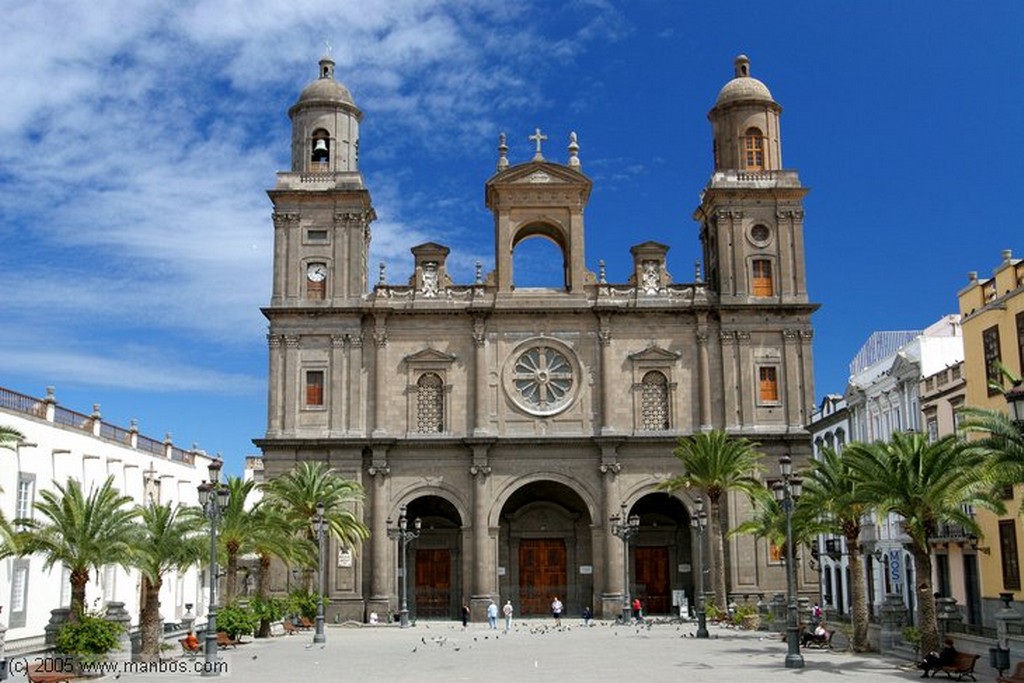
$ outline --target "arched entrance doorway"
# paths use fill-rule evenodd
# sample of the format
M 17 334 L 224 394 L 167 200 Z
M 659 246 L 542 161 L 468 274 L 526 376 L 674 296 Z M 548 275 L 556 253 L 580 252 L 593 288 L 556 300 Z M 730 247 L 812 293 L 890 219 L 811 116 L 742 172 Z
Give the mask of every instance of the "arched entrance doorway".
M 410 612 L 420 619 L 452 619 L 457 617 L 462 590 L 460 565 L 461 561 L 461 520 L 457 509 L 449 501 L 437 496 L 424 496 L 409 502 L 407 514 L 410 520 L 419 518 L 422 524 L 420 536 L 410 543 L 408 551 L 410 569 L 409 594 Z
M 552 600 L 557 596 L 564 603 L 566 615 L 579 614 L 583 607 L 594 605 L 592 520 L 586 505 L 578 493 L 560 482 L 542 481 L 525 485 L 512 494 L 503 507 L 500 519 L 499 546 L 499 590 L 516 604 L 518 614 L 532 616 L 549 614 Z
M 697 567 L 691 538 L 690 515 L 682 502 L 665 492 L 646 494 L 635 503 L 629 513 L 640 517 L 639 531 L 631 541 L 633 596 L 641 599 L 645 614 L 678 615 L 680 591 L 684 591 L 690 608 L 694 603 Z

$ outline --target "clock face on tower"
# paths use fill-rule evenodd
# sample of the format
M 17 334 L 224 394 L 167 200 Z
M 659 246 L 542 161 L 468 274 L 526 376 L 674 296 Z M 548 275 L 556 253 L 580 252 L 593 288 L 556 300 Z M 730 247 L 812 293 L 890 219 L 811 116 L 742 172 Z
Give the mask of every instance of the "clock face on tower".
M 327 276 L 327 268 L 325 264 L 319 263 L 310 263 L 307 268 L 307 277 L 310 282 L 321 282 L 325 280 Z

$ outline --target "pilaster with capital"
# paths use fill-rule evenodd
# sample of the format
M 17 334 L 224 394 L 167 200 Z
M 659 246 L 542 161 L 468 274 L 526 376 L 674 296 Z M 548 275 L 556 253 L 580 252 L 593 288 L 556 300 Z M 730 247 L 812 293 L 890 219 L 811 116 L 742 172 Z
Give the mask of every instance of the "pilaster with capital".
M 735 332 L 723 330 L 718 334 L 721 346 L 722 370 L 723 374 L 722 387 L 725 414 L 724 425 L 726 429 L 736 429 L 740 423 L 740 414 L 741 410 L 739 392 L 739 370 L 738 353 Z
M 491 468 L 487 462 L 486 447 L 474 447 L 473 463 L 470 467 L 469 472 L 473 479 L 473 572 L 472 597 L 479 599 L 488 598 L 491 594 L 493 573 L 490 569 L 491 560 L 487 508 L 487 480 L 491 473 Z
M 286 434 L 294 434 L 296 419 L 299 408 L 297 403 L 299 399 L 297 385 L 299 378 L 299 365 L 298 361 L 299 349 L 299 335 L 284 335 L 284 386 L 285 406 L 283 417 L 283 429 Z
M 383 314 L 375 317 L 373 337 L 375 349 L 374 398 L 374 416 L 373 435 L 381 435 L 386 433 L 385 420 L 385 413 L 387 390 L 386 366 L 387 354 L 387 337 L 386 318 Z
M 276 212 L 272 215 L 274 227 L 274 242 L 272 302 L 277 303 L 289 295 L 287 290 L 289 279 L 288 273 L 291 260 L 290 256 L 295 253 L 300 216 L 298 213 L 286 212 Z M 297 262 L 294 267 L 300 267 Z
M 738 426 L 742 427 L 753 420 L 756 383 L 753 377 L 753 359 L 751 351 L 751 334 L 743 329 L 735 332 L 737 344 L 736 387 L 736 394 L 739 408 L 737 418 Z M 749 392 L 746 388 L 746 384 L 751 384 Z
M 331 434 L 338 435 L 345 432 L 347 404 L 344 394 L 346 371 L 345 363 L 346 359 L 346 335 L 335 334 L 331 336 L 330 387 L 328 402 L 330 411 L 329 418 L 329 429 Z
M 612 337 L 610 326 L 610 313 L 600 313 L 598 321 L 597 341 L 598 345 L 598 366 L 600 393 L 599 399 L 600 407 L 600 432 L 605 435 L 615 430 L 611 424 L 610 397 L 611 388 L 610 367 L 610 350 Z
M 487 431 L 487 416 L 489 411 L 487 385 L 486 342 L 486 326 L 484 316 L 475 316 L 473 320 L 474 367 L 474 416 L 473 431 L 475 435 L 484 435 Z
M 283 427 L 282 411 L 283 383 L 284 378 L 282 368 L 284 363 L 283 350 L 283 336 L 275 334 L 268 334 L 269 379 L 268 414 L 268 435 L 279 435 Z
M 349 433 L 365 434 L 365 423 L 366 417 L 364 405 L 366 403 L 362 400 L 363 390 L 363 340 L 361 332 L 348 336 L 347 373 L 347 381 L 345 401 L 347 405 L 346 412 L 347 421 L 346 428 Z
M 622 465 L 618 460 L 617 447 L 611 444 L 603 444 L 602 449 L 602 461 L 599 467 L 602 478 L 602 506 L 604 519 L 600 520 L 605 530 L 604 534 L 605 580 L 602 589 L 604 605 L 603 610 L 605 619 L 621 610 L 621 598 L 624 578 L 623 565 L 623 549 L 621 541 L 611 532 L 610 517 L 619 514 L 622 501 L 618 485 L 618 476 L 622 469 Z
M 390 573 L 388 567 L 388 552 L 391 542 L 387 534 L 387 479 L 391 472 L 384 454 L 375 448 L 372 463 L 367 472 L 373 478 L 372 493 L 373 491 L 371 520 L 372 548 L 372 593 L 375 598 L 384 598 L 390 593 Z
M 701 312 L 698 316 L 698 323 L 695 335 L 698 351 L 698 357 L 699 411 L 699 425 L 702 432 L 710 429 L 712 425 L 711 406 L 711 383 L 708 344 L 707 313 Z

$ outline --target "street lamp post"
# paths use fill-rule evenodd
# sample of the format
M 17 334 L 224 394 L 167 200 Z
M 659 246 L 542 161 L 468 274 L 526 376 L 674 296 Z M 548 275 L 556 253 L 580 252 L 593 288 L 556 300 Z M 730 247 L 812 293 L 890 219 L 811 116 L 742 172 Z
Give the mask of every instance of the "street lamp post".
M 317 537 L 318 549 L 318 601 L 313 642 L 321 644 L 326 642 L 324 627 L 324 596 L 325 590 L 324 586 L 325 562 L 325 533 L 327 525 L 324 515 L 325 506 L 323 502 L 317 502 L 316 507 L 316 514 L 312 520 L 312 527 Z
M 217 552 L 217 533 L 222 511 L 228 504 L 230 490 L 226 484 L 220 484 L 220 474 L 223 464 L 219 458 L 211 461 L 208 467 L 209 481 L 201 483 L 198 487 L 198 495 L 200 504 L 206 517 L 210 523 L 209 598 L 208 614 L 205 634 L 204 665 L 201 675 L 205 677 L 220 675 L 217 663 L 217 654 L 218 650 L 216 616 L 217 608 L 216 604 L 217 600 L 216 593 L 218 575 Z
M 1019 380 L 1014 383 L 1013 387 L 1004 394 L 1008 407 L 1010 418 L 1020 427 L 1024 428 L 1024 380 Z
M 623 597 L 622 620 L 625 625 L 632 621 L 632 606 L 630 592 L 629 557 L 629 539 L 639 531 L 640 520 L 638 515 L 627 516 L 627 504 L 621 503 L 621 513 L 610 517 L 612 534 L 621 539 L 624 546 L 624 586 Z
M 408 594 L 407 547 L 409 542 L 419 537 L 422 523 L 420 517 L 414 520 L 412 529 L 408 529 L 407 507 L 403 505 L 400 509 L 400 514 L 397 528 L 393 526 L 393 522 L 390 518 L 386 521 L 388 538 L 397 539 L 400 545 L 402 561 L 401 605 L 400 612 L 400 628 L 409 628 Z
M 698 627 L 696 633 L 696 638 L 709 638 L 709 633 L 706 625 L 704 571 L 703 549 L 704 545 L 704 534 L 707 524 L 707 514 L 704 510 L 703 497 L 697 497 L 694 513 L 691 517 L 691 524 L 698 536 L 697 546 L 698 566 L 698 584 L 695 605 L 697 613 Z
M 781 482 L 777 482 L 774 487 L 775 496 L 785 512 L 786 520 L 786 570 L 788 609 L 787 632 L 787 655 L 785 661 L 786 668 L 804 668 L 804 660 L 799 649 L 799 627 L 798 623 L 793 533 L 792 528 L 792 515 L 795 502 L 801 494 L 802 480 L 792 474 L 792 459 L 787 453 L 780 457 Z

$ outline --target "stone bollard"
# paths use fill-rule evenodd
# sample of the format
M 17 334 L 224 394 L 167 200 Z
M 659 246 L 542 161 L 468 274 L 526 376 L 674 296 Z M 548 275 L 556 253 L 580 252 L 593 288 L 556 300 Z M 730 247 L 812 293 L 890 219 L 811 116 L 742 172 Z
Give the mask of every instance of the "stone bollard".
M 884 653 L 892 650 L 902 641 L 902 629 L 906 623 L 906 607 L 901 594 L 893 593 L 887 593 L 880 609 L 880 620 L 881 626 L 879 640 L 879 650 Z
M 996 624 L 997 640 L 996 655 L 998 664 L 1005 664 L 1005 668 L 1009 669 L 1009 641 L 1008 636 L 1011 625 L 1015 626 L 1017 631 L 1022 620 L 1022 615 L 1012 606 L 1013 598 L 1013 593 L 1005 592 L 999 594 L 1005 606 L 995 614 L 994 619 Z M 993 664 L 994 668 L 1000 669 L 1000 676 L 1005 669 Z
M 107 621 L 119 624 L 122 628 L 118 646 L 107 654 L 107 660 L 113 662 L 130 662 L 132 658 L 132 647 L 130 630 L 131 618 L 124 606 L 124 602 L 117 602 L 113 601 L 107 603 L 104 617 Z
M 771 620 L 771 630 L 777 632 L 785 632 L 787 625 L 787 606 L 785 594 L 780 593 L 775 593 L 772 597 L 770 604 Z
M 69 619 L 71 610 L 68 608 L 58 608 L 51 611 L 51 616 L 50 620 L 44 629 L 44 640 L 46 647 L 52 649 L 56 647 L 56 637 L 61 628 Z
M 938 622 L 940 633 L 940 640 L 950 633 L 950 625 L 962 622 L 962 615 L 958 609 L 956 599 L 952 597 L 940 597 L 936 599 L 936 617 Z
M 186 610 L 185 614 L 181 616 L 181 624 L 183 629 L 187 632 L 193 630 L 195 620 L 196 616 L 192 613 L 193 603 L 185 603 Z
M 798 597 L 797 602 L 798 610 L 797 608 L 798 624 L 803 624 L 805 628 L 812 623 L 812 608 L 810 599 L 806 597 Z

